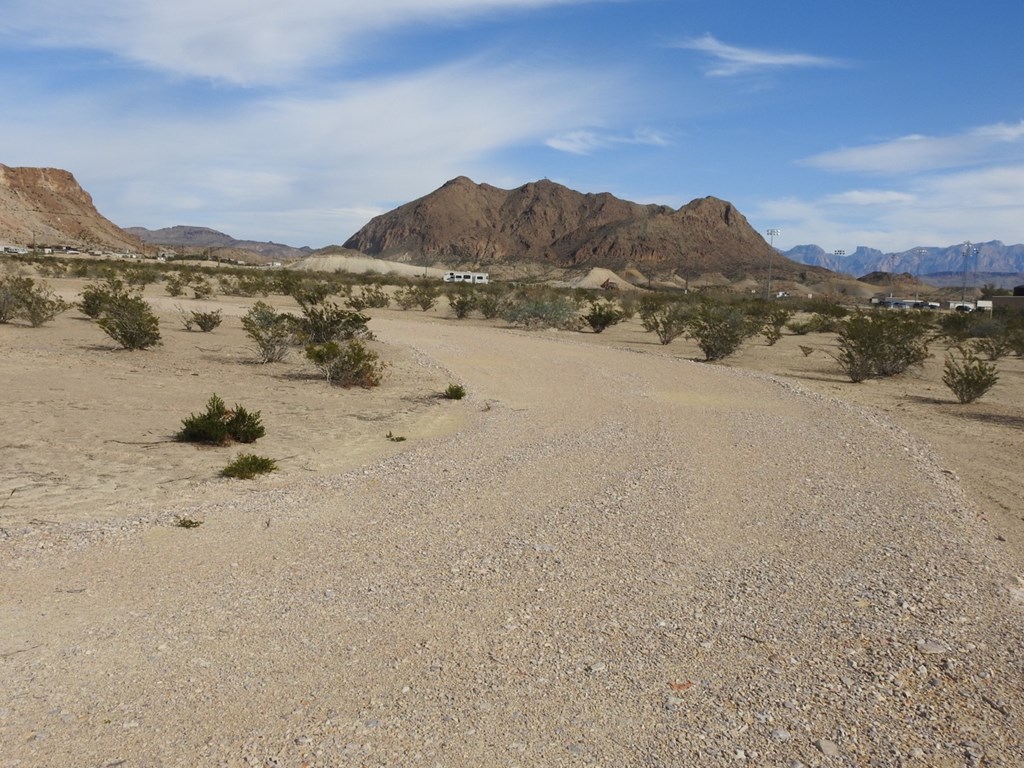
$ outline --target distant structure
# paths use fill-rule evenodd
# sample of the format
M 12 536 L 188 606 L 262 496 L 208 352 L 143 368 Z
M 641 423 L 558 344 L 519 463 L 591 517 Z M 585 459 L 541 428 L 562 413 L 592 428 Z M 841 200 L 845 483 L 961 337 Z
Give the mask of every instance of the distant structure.
M 442 280 L 447 283 L 458 283 L 487 284 L 489 281 L 489 273 L 448 271 L 443 275 Z

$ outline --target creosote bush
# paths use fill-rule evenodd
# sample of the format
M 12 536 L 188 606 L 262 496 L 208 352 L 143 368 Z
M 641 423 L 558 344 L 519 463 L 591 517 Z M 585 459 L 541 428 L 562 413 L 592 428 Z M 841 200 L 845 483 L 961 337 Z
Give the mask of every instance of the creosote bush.
M 53 320 L 56 316 L 67 309 L 69 305 L 53 292 L 45 282 L 37 282 L 30 277 L 14 274 L 8 274 L 0 278 L 0 323 L 7 323 L 15 319 L 27 321 L 32 327 L 38 327 Z
M 463 290 L 449 293 L 447 298 L 450 306 L 456 318 L 461 319 L 468 317 L 469 313 L 477 307 L 478 301 L 478 297 L 474 292 Z
M 270 458 L 253 454 L 242 453 L 220 471 L 221 476 L 238 479 L 251 479 L 257 475 L 277 471 L 277 462 Z
M 510 299 L 503 309 L 501 317 L 511 325 L 533 330 L 552 328 L 564 330 L 576 330 L 580 322 L 576 303 L 569 297 L 553 292 L 541 292 Z
M 656 333 L 661 344 L 666 345 L 685 333 L 694 310 L 690 304 L 678 301 L 650 301 L 642 300 L 638 312 L 643 326 L 647 331 Z
M 588 312 L 583 315 L 583 319 L 595 333 L 601 333 L 606 329 L 623 321 L 627 314 L 616 302 L 605 299 L 591 300 Z
M 366 339 L 373 337 L 366 325 L 370 318 L 357 312 L 344 309 L 332 301 L 318 304 L 307 304 L 302 306 L 303 316 L 292 318 L 292 332 L 298 342 L 305 345 L 326 343 L 357 338 Z
M 381 383 L 386 366 L 379 360 L 379 355 L 356 338 L 340 344 L 335 341 L 307 346 L 305 351 L 307 359 L 321 372 L 329 383 L 346 388 L 352 387 L 373 388 Z
M 285 313 L 278 313 L 271 305 L 258 300 L 241 319 L 243 328 L 256 347 L 260 362 L 264 364 L 282 361 L 287 355 L 291 346 L 293 317 Z
M 943 383 L 954 393 L 961 404 L 973 402 L 989 391 L 998 381 L 998 373 L 995 365 L 980 359 L 975 352 L 969 349 L 960 348 L 960 360 L 956 359 L 952 353 L 947 354 L 944 368 Z
M 223 446 L 233 442 L 252 443 L 265 435 L 265 429 L 261 421 L 261 412 L 251 413 L 241 406 L 236 404 L 233 409 L 228 409 L 222 399 L 215 394 L 208 401 L 206 411 L 198 415 L 192 414 L 182 422 L 182 428 L 175 436 L 177 441 Z
M 455 383 L 450 383 L 441 395 L 446 399 L 453 400 L 462 400 L 467 394 L 465 387 L 463 385 Z
M 194 327 L 198 327 L 203 333 L 211 332 L 221 324 L 223 319 L 221 310 L 207 311 L 193 311 L 187 312 L 179 307 L 179 311 L 182 316 L 182 322 L 186 330 L 191 331 Z
M 686 323 L 685 330 L 687 335 L 696 340 L 707 361 L 720 360 L 736 352 L 745 340 L 759 331 L 759 323 L 752 323 L 739 307 L 706 301 L 699 304 Z
M 868 313 L 860 312 L 841 322 L 838 338 L 839 352 L 834 356 L 842 369 L 853 382 L 896 375 L 923 364 L 928 357 L 928 337 L 931 323 L 927 316 L 906 312 L 878 310 Z
M 149 304 L 139 296 L 126 294 L 110 297 L 105 304 L 102 315 L 96 323 L 106 334 L 125 349 L 132 350 L 146 349 L 160 343 L 159 321 Z

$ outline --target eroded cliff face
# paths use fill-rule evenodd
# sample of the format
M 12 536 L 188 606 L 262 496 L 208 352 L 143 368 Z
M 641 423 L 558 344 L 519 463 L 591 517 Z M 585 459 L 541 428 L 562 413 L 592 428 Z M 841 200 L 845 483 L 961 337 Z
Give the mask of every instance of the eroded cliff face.
M 54 168 L 10 167 L 0 164 L 0 244 L 24 246 L 38 245 L 66 245 L 84 248 L 96 248 L 139 251 L 143 248 L 140 240 L 124 231 L 97 211 L 91 197 L 68 171 Z
M 530 183 L 509 191 L 457 177 L 430 194 L 375 218 L 345 243 L 345 247 L 394 260 L 470 265 L 520 261 L 541 262 L 560 267 L 604 267 L 615 269 L 634 267 L 659 272 L 718 272 L 732 277 L 763 270 L 772 249 L 729 202 L 711 197 L 696 200 L 678 210 L 659 205 L 641 205 L 606 194 L 584 194 L 547 180 Z M 807 269 L 774 254 L 779 275 Z

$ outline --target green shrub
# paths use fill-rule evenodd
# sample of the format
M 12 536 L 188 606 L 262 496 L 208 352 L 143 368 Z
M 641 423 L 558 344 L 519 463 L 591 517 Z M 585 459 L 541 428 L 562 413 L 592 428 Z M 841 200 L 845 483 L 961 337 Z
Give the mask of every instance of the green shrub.
M 386 292 L 379 286 L 362 286 L 359 293 L 353 293 L 346 301 L 346 305 L 351 309 L 358 312 L 368 308 L 387 308 L 390 304 L 390 299 Z
M 366 324 L 370 318 L 357 312 L 344 309 L 332 302 L 303 305 L 301 317 L 291 319 L 293 334 L 301 344 L 324 344 L 328 342 L 359 338 L 364 339 L 373 338 Z
M 253 454 L 241 454 L 220 471 L 221 476 L 239 479 L 250 479 L 258 475 L 272 472 L 277 470 L 277 464 L 275 460 Z
M 140 297 L 128 294 L 110 297 L 105 304 L 102 315 L 97 324 L 107 335 L 126 349 L 131 350 L 146 349 L 160 343 L 159 321 L 149 304 Z
M 954 393 L 961 404 L 970 403 L 987 393 L 998 381 L 998 373 L 995 365 L 981 360 L 973 351 L 960 348 L 960 361 L 955 359 L 951 353 L 947 354 L 944 368 L 943 381 L 950 390 Z
M 94 320 L 100 319 L 107 304 L 113 299 L 133 295 L 141 295 L 136 291 L 131 290 L 120 278 L 109 274 L 101 284 L 91 284 L 84 287 L 80 295 L 80 300 L 78 307 L 82 313 Z
M 355 387 L 370 388 L 380 385 L 386 365 L 381 362 L 377 353 L 369 349 L 359 340 L 353 339 L 342 344 L 332 341 L 320 344 L 306 346 L 306 357 L 323 375 L 328 382 L 343 387 Z
M 288 355 L 292 339 L 292 316 L 285 313 L 278 313 L 271 305 L 258 300 L 242 318 L 241 322 L 246 334 L 255 344 L 261 363 L 280 362 Z
M 208 311 L 193 311 L 187 312 L 179 307 L 179 311 L 182 315 L 182 321 L 186 329 L 190 331 L 196 326 L 203 332 L 210 332 L 217 328 L 222 322 L 222 314 L 221 310 Z
M 760 303 L 755 305 L 748 310 L 748 315 L 760 334 L 764 337 L 767 345 L 772 346 L 782 338 L 782 329 L 792 319 L 792 310 L 777 304 L 766 304 Z
M 70 306 L 54 293 L 46 283 L 38 283 L 30 277 L 14 274 L 8 274 L 0 278 L 0 323 L 7 323 L 14 319 L 25 320 L 34 328 L 52 320 Z
M 323 280 L 302 280 L 295 284 L 290 286 L 286 293 L 292 296 L 299 305 L 304 308 L 324 303 L 327 297 L 335 292 L 334 286 L 330 283 Z
M 626 313 L 616 302 L 604 299 L 591 300 L 589 310 L 583 315 L 583 319 L 595 333 L 600 333 L 607 328 L 622 322 L 626 317 Z
M 737 351 L 745 339 L 757 332 L 758 326 L 750 323 L 743 311 L 739 307 L 711 302 L 702 302 L 691 315 L 686 323 L 685 330 L 686 334 L 697 341 L 707 361 L 721 360 Z
M 1013 343 L 1009 334 L 1005 332 L 995 336 L 978 338 L 974 339 L 971 346 L 974 352 L 985 357 L 990 361 L 995 361 L 1007 355 L 1013 348 Z
M 450 383 L 441 395 L 446 399 L 455 400 L 462 400 L 467 394 L 465 387 L 463 385 L 455 383 Z
M 580 322 L 576 304 L 568 297 L 553 293 L 549 294 L 530 295 L 509 302 L 502 311 L 502 318 L 511 325 L 531 329 L 557 328 L 564 330 L 575 330 Z
M 646 303 L 642 301 L 639 309 L 639 313 L 642 325 L 647 331 L 656 333 L 661 344 L 666 345 L 685 333 L 693 310 L 692 305 L 677 301 Z
M 403 310 L 408 310 L 418 306 L 424 312 L 429 310 L 435 306 L 438 290 L 433 284 L 420 284 L 408 286 L 398 291 L 395 296 L 396 302 Z
M 233 409 L 229 410 L 222 399 L 215 394 L 208 400 L 206 412 L 198 415 L 192 414 L 182 422 L 182 428 L 175 436 L 177 441 L 200 443 L 214 445 L 226 445 L 232 442 L 251 443 L 265 435 L 265 429 L 261 422 L 261 412 L 250 413 L 237 403 Z
M 179 297 L 183 295 L 188 285 L 188 277 L 180 272 L 172 272 L 167 275 L 164 286 L 165 290 L 170 297 Z
M 449 305 L 455 315 L 456 318 L 461 319 L 466 318 L 472 310 L 477 307 L 478 301 L 476 294 L 469 291 L 459 291 L 448 294 L 448 299 Z
M 854 383 L 870 378 L 893 376 L 904 372 L 913 367 L 920 366 L 928 357 L 928 334 L 931 321 L 925 316 L 913 313 L 883 310 L 866 313 L 861 312 L 843 321 L 838 334 L 839 353 L 834 356 L 842 369 Z

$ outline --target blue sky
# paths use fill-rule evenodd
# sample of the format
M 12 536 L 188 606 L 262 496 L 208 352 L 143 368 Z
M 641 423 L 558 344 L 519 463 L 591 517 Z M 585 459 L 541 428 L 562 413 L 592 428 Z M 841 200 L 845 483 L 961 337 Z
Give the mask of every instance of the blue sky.
M 121 226 L 206 225 L 238 237 L 317 247 L 342 242 L 375 215 L 430 192 L 458 174 L 507 189 L 545 177 L 575 189 L 676 206 L 709 194 L 731 201 L 759 232 L 778 227 L 777 247 L 814 243 L 829 251 L 865 245 L 891 251 L 969 241 L 1024 242 L 1024 59 L 1020 45 L 1024 4 L 861 0 L 857 3 L 745 0 L 379 0 L 0 0 L 0 90 L 5 116 L 0 125 L 0 164 L 69 169 L 92 195 L 100 212 Z

